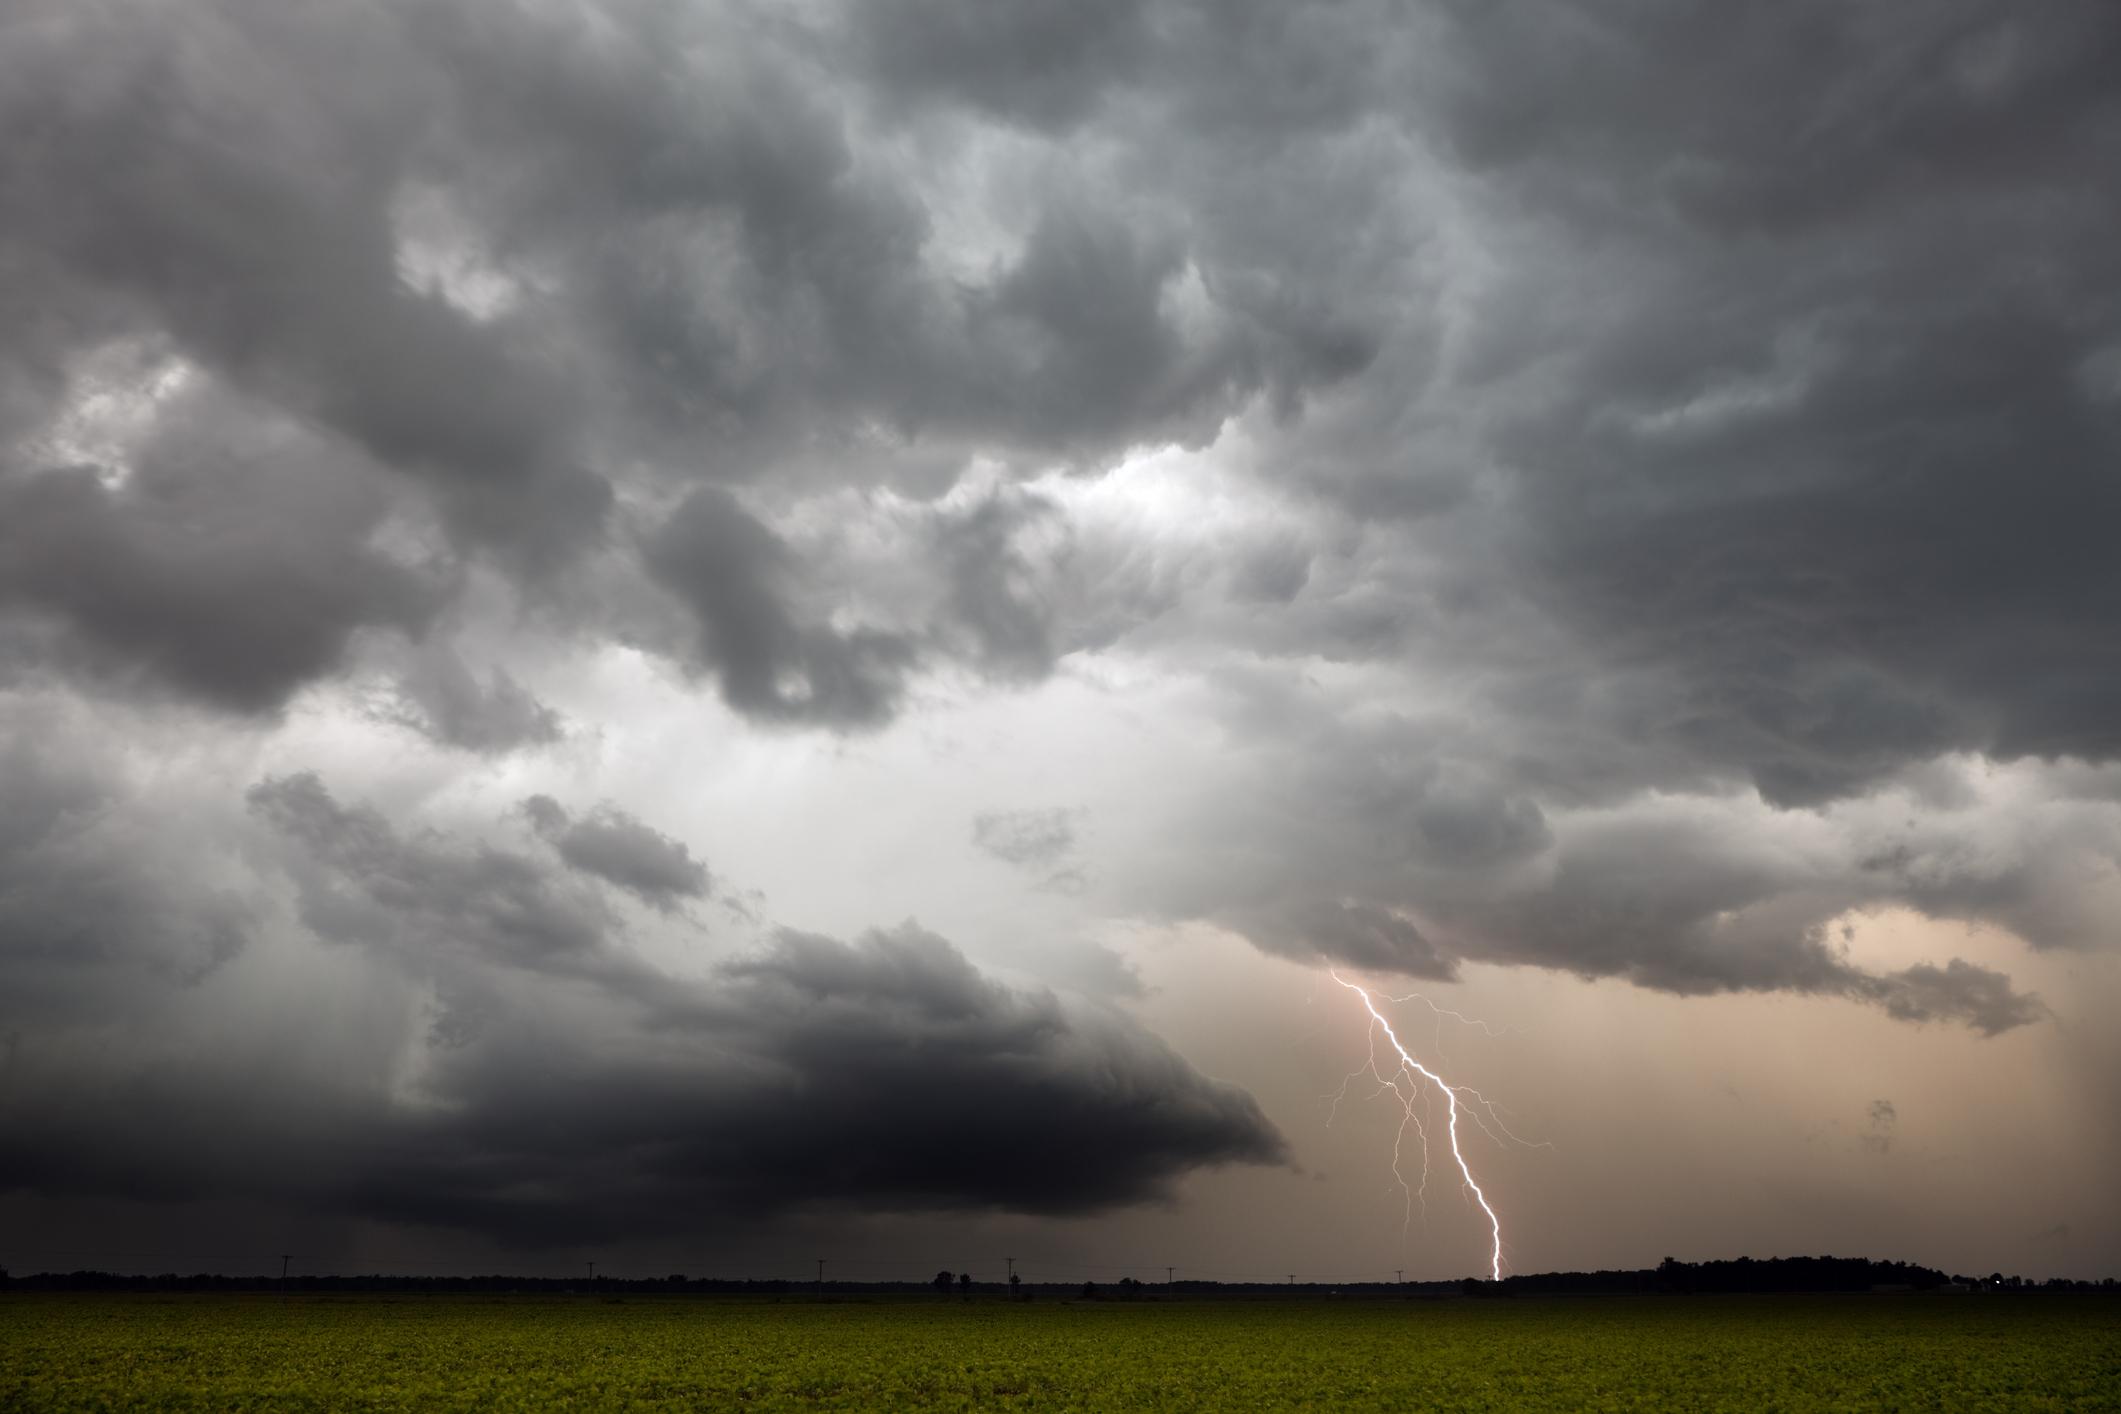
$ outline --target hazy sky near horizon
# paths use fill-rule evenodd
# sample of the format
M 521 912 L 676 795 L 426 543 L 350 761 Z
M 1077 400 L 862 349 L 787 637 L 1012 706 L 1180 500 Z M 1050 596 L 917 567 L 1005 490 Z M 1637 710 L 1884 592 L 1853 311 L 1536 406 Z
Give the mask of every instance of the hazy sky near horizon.
M 2121 1271 L 2121 633 L 2121 12 L 2094 1 L 1904 7 L 1129 0 L 16 1 L 0 21 L 0 1262 L 16 1268 L 307 1265 L 800 1274 L 821 1253 L 847 1275 L 998 1274 L 1006 1250 L 1036 1275 L 1453 1276 L 1486 1270 L 1486 1228 L 1438 1146 L 1418 1204 L 1392 1180 L 1398 1112 L 1365 1081 L 1366 1015 L 1328 968 L 1375 984 L 1423 1061 L 1498 1104 L 1523 1142 L 1465 1141 L 1518 1271 L 1830 1251 L 2044 1275 Z

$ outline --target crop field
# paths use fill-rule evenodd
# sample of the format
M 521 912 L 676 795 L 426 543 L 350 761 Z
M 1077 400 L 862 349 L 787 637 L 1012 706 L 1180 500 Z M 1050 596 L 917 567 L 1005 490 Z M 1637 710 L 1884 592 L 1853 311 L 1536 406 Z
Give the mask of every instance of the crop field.
M 1489 1301 L 1033 1303 L 723 1301 L 679 1298 L 294 1297 L 9 1294 L 0 1298 L 0 1409 L 849 1409 L 1422 1409 L 2121 1410 L 2121 1302 L 2097 1297 L 1608 1298 Z

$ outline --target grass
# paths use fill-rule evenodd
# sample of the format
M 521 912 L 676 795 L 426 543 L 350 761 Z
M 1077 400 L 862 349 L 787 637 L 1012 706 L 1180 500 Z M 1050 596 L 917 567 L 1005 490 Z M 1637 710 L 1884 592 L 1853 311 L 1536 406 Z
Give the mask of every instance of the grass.
M 0 1298 L 0 1410 L 261 1409 L 1077 1409 L 2121 1410 L 2121 1301 L 2097 1297 L 1914 1296 L 1297 1303 L 787 1303 L 674 1298 L 272 1297 L 12 1294 Z

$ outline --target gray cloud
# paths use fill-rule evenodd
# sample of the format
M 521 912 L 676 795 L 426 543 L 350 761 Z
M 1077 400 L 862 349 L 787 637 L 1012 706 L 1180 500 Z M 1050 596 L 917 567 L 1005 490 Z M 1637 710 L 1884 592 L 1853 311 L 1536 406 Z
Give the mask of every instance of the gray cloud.
M 1 151 L 22 210 L 8 228 L 18 268 L 51 271 L 38 288 L 53 345 L 9 386 L 32 425 L 68 388 L 50 370 L 116 336 L 167 340 L 215 382 L 321 432 L 330 446 L 286 449 L 298 462 L 355 452 L 375 469 L 335 468 L 348 492 L 383 470 L 425 492 L 453 549 L 498 557 L 534 597 L 562 589 L 561 562 L 599 551 L 610 487 L 586 462 L 645 461 L 666 481 L 700 474 L 668 462 L 706 431 L 761 469 L 808 455 L 806 428 L 897 428 L 896 442 L 989 440 L 1042 454 L 1105 456 L 1145 438 L 1206 435 L 1259 384 L 1257 338 L 1223 319 L 1183 329 L 1161 305 L 1185 266 L 1184 237 L 1144 231 L 1090 198 L 1052 201 L 990 278 L 969 286 L 933 262 L 922 205 L 847 143 L 839 115 L 793 80 L 794 58 L 738 24 L 730 72 L 748 75 L 724 97 L 646 13 L 629 13 L 609 52 L 594 58 L 558 20 L 517 11 L 507 21 L 387 7 L 335 19 L 286 17 L 232 0 L 185 15 L 126 14 L 37 24 L 11 58 L 12 131 L 44 134 Z M 804 574 L 736 503 L 709 487 L 693 492 L 635 566 L 683 596 L 701 623 L 698 645 L 739 711 L 846 727 L 894 712 L 906 649 L 883 635 L 837 634 L 766 579 Z M 974 660 L 1007 677 L 1040 673 L 1051 659 L 1034 620 L 979 594 L 1003 567 L 973 528 L 954 571 Z M 341 623 L 410 623 L 358 599 L 288 652 L 230 664 L 260 680 L 228 695 L 246 707 L 337 669 Z M 301 602 L 303 561 L 237 542 L 218 563 L 265 602 Z M 682 220 L 699 260 L 680 259 L 663 236 Z M 685 568 L 701 551 L 743 565 L 742 572 Z M 871 459 L 851 457 L 837 473 L 860 483 Z M 755 479 L 757 469 L 714 467 L 715 481 Z M 63 101 L 46 91 L 61 73 L 79 79 Z M 85 632 L 116 629 L 72 604 Z M 154 154 L 151 164 L 110 163 L 109 152 Z M 301 121 L 272 117 L 300 92 Z M 90 572 L 72 587 L 76 599 L 100 592 Z M 94 185 L 70 178 L 90 166 L 109 172 Z M 206 488 L 238 505 L 226 476 Z M 324 561 L 351 594 L 359 579 Z
M 1153 41 L 1148 7 L 1135 0 L 1101 0 L 1075 5 L 1028 3 L 986 6 L 953 0 L 889 0 L 883 4 L 848 7 L 852 46 L 878 77 L 880 90 L 901 99 L 945 98 L 1042 127 L 1069 125 L 1083 117 L 1105 89 L 1140 73 L 1143 52 Z
M 2038 26 L 1999 6 L 1963 5 L 1877 27 L 1822 6 L 1787 10 L 1757 30 L 1711 32 L 1672 13 L 1616 32 L 1527 26 L 1515 12 L 1460 16 L 1451 60 L 1454 132 L 1537 216 L 1529 238 L 1575 249 L 1595 230 L 1620 240 L 1600 267 L 1528 266 L 1517 298 L 1545 303 L 1534 337 L 1564 380 L 1502 429 L 1534 592 L 1599 652 L 1664 666 L 1683 707 L 1680 744 L 1745 773 L 1771 801 L 1806 805 L 1865 790 L 1906 764 L 1948 750 L 2111 756 L 2115 663 L 2091 626 L 2113 612 L 2121 586 L 2092 529 L 2121 511 L 2098 468 L 2115 454 L 2112 395 L 2087 376 L 2113 342 L 2111 194 L 2069 174 L 2113 157 L 2116 99 L 2101 79 L 2121 32 L 2099 6 L 2066 6 Z M 1683 90 L 1637 80 L 1676 63 L 1752 100 L 1698 105 L 1699 122 L 1674 123 Z M 1601 309 L 1569 292 L 1584 277 L 1621 282 L 1629 297 Z M 1536 87 L 1483 80 L 1503 69 L 1552 77 Z M 2037 289 L 2012 272 L 2043 271 Z
M 549 872 L 530 857 L 482 845 L 463 846 L 447 839 L 402 837 L 381 814 L 366 806 L 342 806 L 312 772 L 262 781 L 247 793 L 251 810 L 300 852 L 294 858 L 304 922 L 326 939 L 384 950 L 423 970 L 489 963 L 558 974 L 631 974 L 634 965 L 615 943 L 611 913 L 597 893 Z
M 1210 19 L 1189 4 L 990 9 L 926 3 L 848 10 L 812 36 L 843 88 L 801 83 L 799 52 L 734 10 L 686 19 L 625 10 L 599 49 L 555 16 L 395 10 L 262 21 L 245 5 L 39 25 L 15 60 L 17 131 L 51 131 L 10 151 L 24 205 L 10 238 L 45 281 L 40 355 L 13 393 L 33 407 L 68 339 L 114 328 L 169 338 L 222 381 L 320 426 L 431 492 L 453 539 L 535 558 L 599 542 L 607 478 L 582 466 L 644 457 L 666 485 L 703 474 L 668 459 L 704 431 L 725 447 L 711 480 L 890 478 L 906 444 L 1099 458 L 1147 441 L 1201 441 L 1260 394 L 1286 416 L 1331 391 L 1315 418 L 1286 426 L 1282 470 L 1363 514 L 1453 502 L 1422 444 L 1496 468 L 1498 567 L 1597 659 L 1656 690 L 1677 718 L 1664 769 L 1739 773 L 1780 803 L 1819 803 L 1944 749 L 2107 755 L 2111 664 L 2027 672 L 2029 646 L 2104 623 L 2117 592 L 2093 528 L 2113 515 L 2092 469 L 2111 457 L 2108 197 L 2069 175 L 2109 154 L 2111 19 L 2077 5 L 2040 24 L 1974 3 L 1890 24 L 1804 7 L 1726 34 L 1657 6 L 1603 30 L 1441 5 L 1422 17 L 1257 7 Z M 741 711 L 839 726 L 895 712 L 906 646 L 824 626 L 833 613 L 762 585 L 776 539 L 703 491 L 646 544 L 647 568 L 699 617 L 698 646 Z M 1018 179 L 1045 193 L 977 276 L 956 272 L 945 192 L 856 138 L 844 118 L 873 106 L 1005 192 Z M 1442 272 L 1413 154 L 1439 134 L 1466 184 L 1467 209 L 1514 257 L 1477 291 L 1480 321 L 1448 366 L 1437 360 Z M 995 558 L 970 527 L 953 569 L 976 662 L 1017 677 L 1051 662 L 1050 627 L 1017 594 L 993 592 Z M 935 113 L 1019 122 L 1027 173 L 986 172 L 964 125 L 918 126 Z M 334 652 L 260 664 L 246 702 L 332 669 Z M 495 304 L 401 269 L 413 257 L 481 271 Z M 686 24 L 710 26 L 738 79 L 698 72 Z M 1047 131 L 1089 128 L 1122 160 L 1080 164 Z M 92 185 L 67 176 L 112 150 L 161 154 Z M 1992 507 L 1994 447 L 2041 448 Z M 1289 557 L 1246 592 L 1287 596 Z M 708 547 L 746 573 L 679 569 Z M 1679 71 L 1719 75 L 1701 90 L 1645 79 Z M 1592 303 L 1572 251 L 1600 250 Z M 169 25 L 184 27 L 186 63 L 165 63 Z M 277 116 L 294 84 L 308 100 L 300 123 Z M 1999 562 L 1999 542 L 2041 545 L 2039 556 Z M 2018 266 L 2051 272 L 2040 291 L 2006 278 Z M 365 606 L 324 622 L 403 621 Z M 563 343 L 577 378 L 544 362 Z
M 1057 653 L 1053 610 L 1045 601 L 1043 577 L 1018 544 L 1019 533 L 1028 526 L 1059 521 L 1053 507 L 1033 500 L 988 498 L 962 517 L 937 520 L 931 530 L 937 554 L 948 571 L 947 618 L 961 626 L 972 642 L 968 657 L 999 677 L 1038 678 L 1050 670 Z
M 124 809 L 125 789 L 117 774 L 83 760 L 83 744 L 62 721 L 14 715 L 0 751 L 0 952 L 7 987 L 0 989 L 0 1019 L 18 1036 L 43 1024 L 149 1025 L 167 993 L 194 990 L 242 955 L 255 923 L 243 900 L 227 891 L 194 883 L 200 861 L 187 857 L 167 821 Z
M 853 1191 L 961 1193 L 973 1174 L 1036 1211 L 1075 1211 L 1155 1194 L 1180 1170 L 1214 1162 L 1273 1163 L 1285 1158 L 1280 1139 L 1242 1091 L 1204 1081 L 1162 1043 L 1112 1014 L 1069 1016 L 1051 998 L 1011 992 L 983 978 L 945 941 L 910 925 L 848 944 L 784 932 L 767 951 L 725 968 L 736 989 L 732 1004 L 755 1016 L 804 1019 L 772 1042 L 785 1063 L 815 1082 L 802 1088 L 826 1103 L 832 1123 L 806 1131 L 800 1141 L 841 1184 L 850 1165 L 870 1166 Z M 875 1136 L 852 1153 L 828 1160 L 848 1132 Z M 938 1113 L 891 1098 L 947 1095 Z M 833 1078 L 863 1077 L 852 1089 L 840 1090 Z
M 924 83 L 901 59 L 941 52 L 949 32 L 1052 73 L 1057 33 L 1100 30 L 1084 61 L 1133 34 L 1168 68 L 1174 24 L 1122 6 L 1100 16 L 975 15 L 919 6 L 882 29 L 860 14 L 813 37 L 867 78 L 836 95 L 810 81 L 802 50 L 732 10 L 684 18 L 622 7 L 596 47 L 557 15 L 382 7 L 342 17 L 293 17 L 228 0 L 185 15 L 58 16 L 32 27 L 14 57 L 17 129 L 44 135 L 3 152 L 25 206 L 9 235 L 45 340 L 7 389 L 31 426 L 68 394 L 67 362 L 118 337 L 167 340 L 210 379 L 318 431 L 333 445 L 291 454 L 355 453 L 372 467 L 335 471 L 348 488 L 384 472 L 421 489 L 440 520 L 424 529 L 467 557 L 499 556 L 529 598 L 572 597 L 571 615 L 601 617 L 564 564 L 603 554 L 609 465 L 633 465 L 664 494 L 687 483 L 893 482 L 911 462 L 961 465 L 981 451 L 1094 465 L 1142 442 L 1204 440 L 1264 389 L 1283 410 L 1361 370 L 1378 345 L 1279 271 L 1275 251 L 1219 248 L 1238 224 L 1177 188 L 1166 201 L 1119 200 L 1110 175 L 1053 171 L 999 253 L 975 276 L 914 170 L 854 139 L 848 116 L 872 103 L 905 116 Z M 687 602 L 700 631 L 667 650 L 704 661 L 740 712 L 838 727 L 878 723 L 896 711 L 916 657 L 1021 681 L 1045 673 L 1059 650 L 1050 613 L 1008 539 L 1026 503 L 999 499 L 939 537 L 934 568 L 956 630 L 912 635 L 827 627 L 856 607 L 802 591 L 820 568 L 794 559 L 763 520 L 712 486 L 695 490 L 630 565 L 602 566 L 600 583 L 643 571 Z M 496 680 L 483 702 L 431 672 L 406 686 L 422 725 L 443 741 L 483 750 L 544 735 L 538 714 Z M 302 656 L 258 664 L 242 702 L 274 699 L 341 666 L 331 621 Z M 235 546 L 222 565 L 271 599 L 301 586 L 259 547 Z M 156 154 L 93 185 L 68 178 L 113 151 Z M 1081 108 L 1062 91 L 1096 72 L 1075 68 L 1038 107 Z M 340 618 L 410 628 L 406 614 L 370 610 Z M 1247 54 L 1272 54 L 1272 25 L 1247 34 Z M 702 552 L 745 568 L 710 572 L 694 563 Z M 61 73 L 77 79 L 63 102 L 46 91 Z M 301 119 L 272 116 L 301 94 Z M 699 467 L 703 435 L 721 450 Z
M 482 753 L 496 753 L 557 742 L 563 734 L 563 719 L 501 667 L 490 668 L 483 681 L 454 651 L 439 645 L 417 656 L 398 681 L 398 700 L 389 715 L 442 744 Z
M 1240 765 L 1227 765 L 1166 827 L 1179 844 L 1159 847 L 1120 872 L 1120 897 L 1159 914 L 1216 918 L 1272 952 L 1442 980 L 1466 960 L 1538 966 L 1689 995 L 1778 990 L 1853 998 L 1907 1021 L 1952 1021 L 1991 1035 L 2044 1017 L 2046 1008 L 1999 972 L 1962 958 L 1885 973 L 1864 967 L 1828 937 L 1828 922 L 1852 912 L 1911 902 L 1912 889 L 1870 859 L 1864 843 L 1904 832 L 1912 799 L 1900 791 L 1823 811 L 1782 812 L 1746 794 L 1633 798 L 1541 810 L 1478 757 L 1484 740 L 1452 721 L 1351 723 L 1333 698 L 1266 689 L 1237 710 L 1232 729 L 1280 747 Z M 2035 919 L 2018 890 L 2044 898 L 2069 886 L 2031 881 L 2099 867 L 2107 825 L 2063 810 L 2047 842 L 1971 803 L 1930 813 L 1923 859 L 1939 881 L 1922 895 L 1937 911 L 2019 925 Z M 2074 936 L 2045 934 L 2045 942 L 2091 945 L 2091 926 Z M 2053 850 L 2069 863 L 2043 863 Z
M 1077 845 L 1075 823 L 1079 811 L 1058 807 L 1046 809 L 984 812 L 974 817 L 972 835 L 975 846 L 1002 862 L 1034 868 L 1050 868 L 1072 856 Z
M 1991 1034 L 2042 1014 L 2003 977 L 1968 960 L 1878 977 L 1838 958 L 1818 929 L 1843 909 L 1891 904 L 2004 923 L 2041 946 L 2104 946 L 2113 933 L 2080 912 L 2112 825 L 2021 801 L 1999 810 L 2047 814 L 2066 867 L 1996 841 L 2013 827 L 1909 802 L 1936 830 L 1908 867 L 1862 868 L 1871 818 L 1954 755 L 2111 758 L 2112 618 L 2121 582 L 2095 528 L 2114 523 L 2114 329 L 2111 193 L 2080 178 L 2114 158 L 2113 18 L 2096 6 L 2068 6 L 2040 25 L 1999 6 L 1964 5 L 1905 21 L 1805 6 L 1732 30 L 1659 5 L 1592 27 L 1530 8 L 1433 6 L 1411 55 L 1381 37 L 1374 65 L 1414 64 L 1411 109 L 1368 95 L 1372 118 L 1437 136 L 1489 260 L 1442 276 L 1461 315 L 1441 345 L 1408 276 L 1393 344 L 1302 420 L 1258 430 L 1257 495 L 1308 528 L 1309 577 L 1284 608 L 1258 594 L 1239 619 L 1191 587 L 1125 641 L 1198 645 L 1209 634 L 1300 667 L 1306 655 L 1406 672 L 1387 686 L 1335 690 L 1296 711 L 1231 704 L 1225 719 L 1244 741 L 1285 756 L 1185 813 L 1202 846 L 1169 854 L 1144 892 L 1167 912 L 1225 917 L 1278 951 L 1313 948 L 1280 900 L 1306 897 L 1313 919 L 1356 906 L 1411 929 L 1400 948 L 1315 925 L 1344 956 L 1433 975 L 1448 956 L 1509 959 L 1685 991 L 1781 987 L 1856 996 L 1907 1018 L 1954 1019 Z M 1420 240 L 1375 193 L 1326 208 Z M 1777 809 L 1819 814 L 1801 857 L 1778 845 Z
M 972 821 L 972 841 L 977 850 L 1038 878 L 1041 887 L 1061 892 L 1078 892 L 1087 885 L 1087 874 L 1078 852 L 1077 822 L 1083 814 L 1079 809 L 1056 808 L 980 812 Z
M 1897 1126 L 1898 1115 L 1896 1107 L 1889 1099 L 1873 1100 L 1867 1109 L 1867 1130 L 1858 1137 L 1864 1145 L 1877 1153 L 1889 1152 L 1894 1131 Z
M 987 980 L 949 943 L 910 924 L 849 942 L 785 931 L 692 981 L 661 973 L 630 954 L 619 922 L 554 865 L 434 833 L 402 834 L 371 808 L 338 804 L 313 775 L 263 782 L 249 798 L 296 870 L 303 922 L 434 1000 L 428 1031 L 342 1060 L 336 1086 L 233 1081 L 222 1073 L 245 1052 L 242 1025 L 180 1067 L 133 1080 L 125 1057 L 158 1043 L 150 1028 L 90 1065 L 69 1062 L 64 1018 L 22 1018 L 13 1065 L 39 1083 L 6 1087 L 0 1156 L 14 1189 L 179 1200 L 208 1193 L 471 1231 L 529 1244 L 685 1231 L 705 1214 L 769 1215 L 804 1209 L 1086 1212 L 1163 1196 L 1176 1176 L 1204 1164 L 1284 1162 L 1284 1144 L 1244 1092 L 1206 1080 L 1131 1021 Z M 615 862 L 595 851 L 670 843 L 629 820 L 577 824 L 592 873 Z
M 748 714 L 850 727 L 875 724 L 892 714 L 913 649 L 902 638 L 878 630 L 839 631 L 827 625 L 801 622 L 786 602 L 794 567 L 783 543 L 724 490 L 710 488 L 695 492 L 656 533 L 646 553 L 652 574 L 683 601 L 698 623 L 698 654 L 717 671 L 725 701 Z
M 426 123 L 436 116 L 430 68 L 388 7 L 339 16 L 289 16 L 259 5 L 221 4 L 177 16 L 134 12 L 26 24 L 9 62 L 7 125 L 22 138 L 5 146 L 13 242 L 62 268 L 76 299 L 110 298 L 235 385 L 334 430 L 380 461 L 430 484 L 456 528 L 481 541 L 548 548 L 593 529 L 609 492 L 569 456 L 566 387 L 446 302 L 416 293 L 399 276 L 388 201 Z M 95 183 L 77 180 L 87 168 L 104 173 Z
M 1872 991 L 1890 1015 L 1916 1021 L 1941 1020 L 1960 1022 L 1990 1036 L 2049 1016 L 2048 1008 L 2037 999 L 2014 991 L 2006 974 L 1955 958 L 1942 967 L 1922 963 L 1856 987 L 1857 992 Z
M 707 865 L 693 857 L 685 844 L 656 830 L 623 811 L 607 805 L 576 821 L 548 796 L 532 796 L 522 806 L 539 833 L 552 842 L 561 859 L 571 867 L 596 876 L 665 911 L 684 900 L 706 897 L 711 886 Z
M 372 541 L 387 505 L 375 487 L 362 485 L 360 468 L 299 430 L 232 399 L 179 395 L 127 467 L 0 465 L 0 607 L 60 626 L 64 634 L 48 656 L 84 667 L 105 681 L 140 682 L 244 713 L 276 709 L 298 686 L 339 666 L 354 632 L 369 626 L 412 630 L 428 620 L 443 590 L 438 576 L 381 552 Z
M 1448 981 L 1456 977 L 1458 959 L 1439 949 L 1420 928 L 1400 914 L 1368 904 L 1312 899 L 1279 907 L 1233 915 L 1228 920 L 1262 946 L 1274 951 L 1298 956 L 1321 958 L 1408 975 Z

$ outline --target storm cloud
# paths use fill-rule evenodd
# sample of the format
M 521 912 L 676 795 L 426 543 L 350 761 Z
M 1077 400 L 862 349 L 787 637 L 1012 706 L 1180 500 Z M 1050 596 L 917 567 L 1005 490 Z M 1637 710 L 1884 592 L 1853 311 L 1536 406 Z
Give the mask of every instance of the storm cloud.
M 645 962 L 602 893 L 578 873 L 650 899 L 705 890 L 706 870 L 668 837 L 608 811 L 569 825 L 551 800 L 532 801 L 532 817 L 557 839 L 555 860 L 429 831 L 405 835 L 370 807 L 341 804 L 313 774 L 260 782 L 249 799 L 292 871 L 299 919 L 315 939 L 363 957 L 373 1008 L 392 1001 L 424 1025 L 358 1038 L 329 1086 L 230 1082 L 255 1038 L 241 1019 L 173 1071 L 144 1064 L 153 1038 L 111 1039 L 96 1060 L 65 1063 L 73 1041 L 108 1015 L 45 1008 L 46 1044 L 11 1057 L 15 1072 L 38 1082 L 9 1087 L 0 1161 L 19 1190 L 171 1201 L 235 1195 L 292 1207 L 464 1230 L 527 1245 L 680 1231 L 709 1217 L 815 1210 L 1083 1213 L 1167 1196 L 1174 1178 L 1202 1165 L 1286 1163 L 1286 1145 L 1249 1095 L 1203 1077 L 1153 1036 L 1117 1014 L 991 981 L 947 941 L 911 923 L 846 941 L 780 929 L 691 978 Z M 147 984 L 189 985 L 236 954 L 238 919 L 199 947 L 168 924 L 149 930 L 126 892 L 92 910 L 62 877 L 47 911 L 77 918 L 75 937 L 54 936 L 78 1000 L 127 960 L 81 928 L 118 909 L 160 952 L 132 959 Z M 33 986 L 51 964 L 38 959 L 34 894 L 0 918 L 12 974 Z M 50 863 L 72 842 L 45 830 L 9 846 L 7 868 L 41 850 Z M 45 785 L 46 816 L 63 815 L 72 796 Z
M 561 859 L 573 868 L 595 875 L 655 906 L 666 909 L 685 899 L 705 897 L 709 890 L 709 870 L 682 844 L 612 806 L 602 807 L 577 821 L 548 796 L 533 796 L 522 806 L 536 829 L 552 842 Z
M 2121 186 L 2121 13 L 2097 0 L 1870 9 L 1806 0 L 1738 17 L 1668 0 L 1593 15 L 1538 3 L 895 0 L 151 5 L 20 0 L 0 45 L 0 1005 L 28 1084 L 13 1085 L 10 1171 L 41 1191 L 254 1188 L 304 1205 L 524 1236 L 678 1223 L 689 1192 L 708 1205 L 1085 1212 L 1169 1194 L 1191 1168 L 1288 1157 L 1265 1113 L 1066 981 L 1127 973 L 1112 939 L 1211 928 L 1275 957 L 1459 984 L 1490 969 L 1619 981 L 1675 997 L 1776 995 L 1987 1039 L 2040 1033 L 2063 1003 L 2021 961 L 2111 954 L 2121 876 Z M 342 986 L 373 1001 L 245 1113 L 218 1108 L 243 1058 L 196 1044 L 224 1015 Z M 311 1136 L 254 1173 L 215 1147 L 158 1169 L 145 1156 L 207 1118 Z M 1902 914 L 1956 926 L 1904 956 L 1866 953 L 1852 922 Z M 133 1046 L 99 1070 L 83 1038 L 123 1031 Z
M 168 844 L 169 819 L 155 811 L 124 808 L 127 793 L 120 773 L 83 759 L 86 747 L 55 718 L 16 716 L 0 750 L 0 918 L 0 959 L 9 983 L 0 996 L 0 1021 L 15 1038 L 26 1028 L 143 1023 L 159 1011 L 164 994 L 194 991 L 244 953 L 256 919 L 234 892 L 196 883 L 196 862 Z

